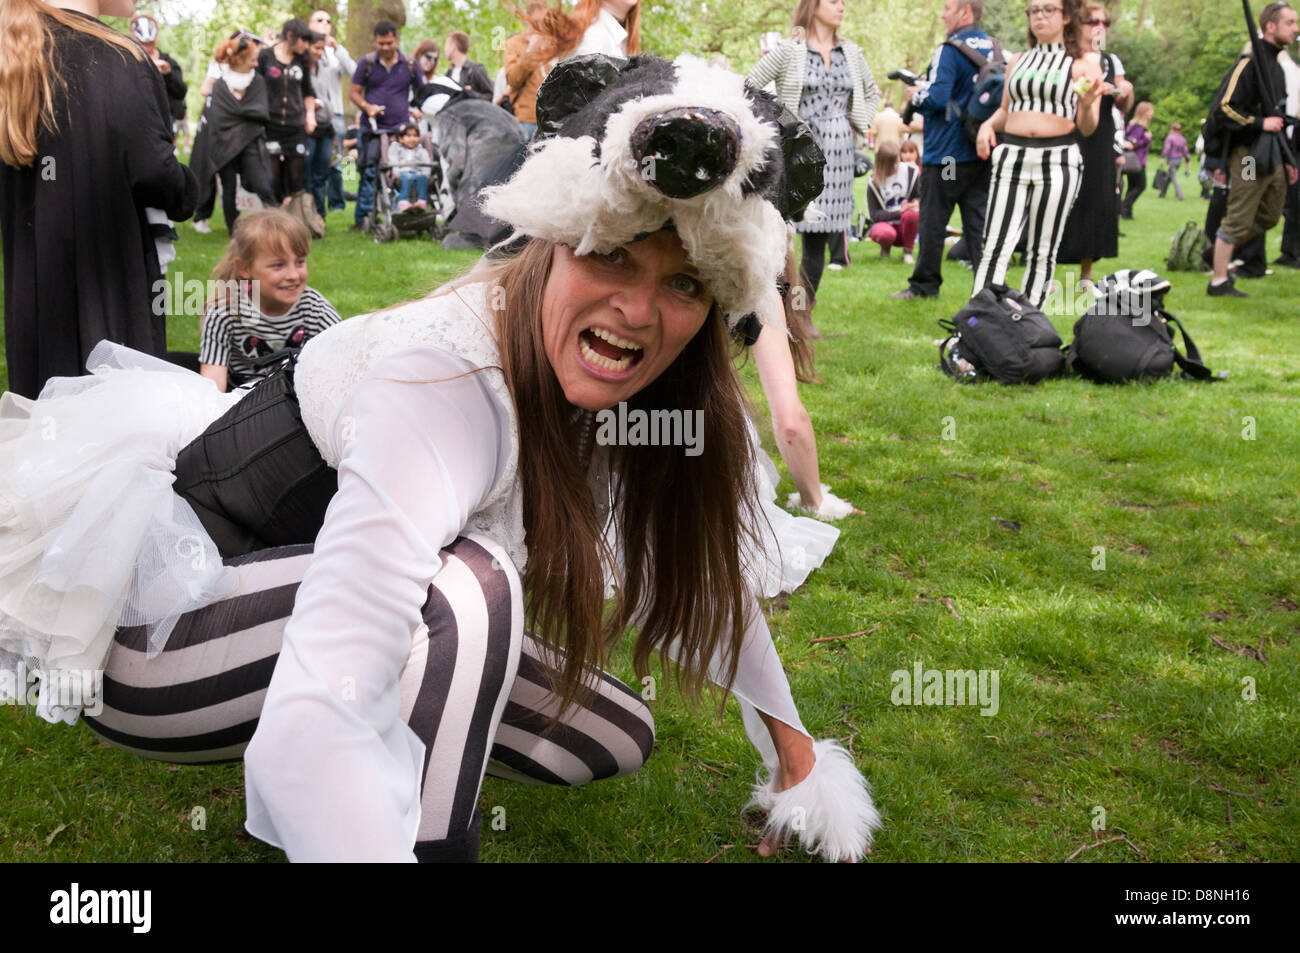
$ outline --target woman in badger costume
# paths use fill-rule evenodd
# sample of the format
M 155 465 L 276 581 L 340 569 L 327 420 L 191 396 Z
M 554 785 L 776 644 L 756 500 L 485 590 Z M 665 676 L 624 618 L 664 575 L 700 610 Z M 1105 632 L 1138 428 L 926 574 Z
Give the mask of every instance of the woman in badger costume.
M 844 749 L 805 731 L 747 575 L 758 507 L 742 392 L 729 357 L 728 326 L 749 313 L 780 322 L 776 282 L 786 253 L 784 222 L 821 190 L 820 154 L 798 120 L 736 76 L 688 59 L 590 57 L 557 66 L 540 94 L 541 135 L 514 178 L 485 192 L 485 211 L 516 229 L 515 250 L 426 299 L 344 322 L 310 341 L 297 360 L 225 409 L 184 371 L 151 367 L 107 345 L 91 374 L 33 403 L 7 396 L 0 410 L 0 539 L 39 539 L 56 561 L 12 543 L 0 555 L 0 643 L 10 661 L 45 667 L 47 678 L 106 659 L 102 694 L 86 719 L 104 739 L 148 756 L 192 763 L 245 756 L 248 830 L 298 860 L 463 860 L 477 857 L 480 820 L 475 805 L 484 772 L 533 783 L 573 784 L 635 772 L 653 750 L 653 718 L 640 696 L 603 671 L 610 644 L 635 625 L 635 668 L 644 673 L 653 654 L 672 659 L 690 695 L 708 679 L 734 693 L 767 771 L 751 801 L 769 812 L 763 854 L 793 836 L 828 860 L 860 860 L 880 823 L 863 778 Z M 703 453 L 667 446 L 600 446 L 594 415 L 623 401 L 633 409 L 703 411 Z M 94 508 L 146 514 L 133 529 L 118 522 L 112 547 L 130 535 L 140 550 L 134 575 L 108 586 L 104 559 L 74 558 L 52 541 L 70 526 L 92 532 L 70 501 L 78 482 Z M 135 394 L 154 380 L 193 413 L 169 428 L 133 421 L 108 390 L 124 380 Z M 41 429 L 110 410 L 120 428 L 95 441 L 40 441 Z M 97 469 L 67 463 L 75 455 L 112 457 Z M 612 609 L 605 606 L 606 573 L 617 583 Z M 109 607 L 98 629 L 90 604 Z M 80 597 L 60 610 L 59 589 Z M 42 701 L 49 718 L 68 713 Z

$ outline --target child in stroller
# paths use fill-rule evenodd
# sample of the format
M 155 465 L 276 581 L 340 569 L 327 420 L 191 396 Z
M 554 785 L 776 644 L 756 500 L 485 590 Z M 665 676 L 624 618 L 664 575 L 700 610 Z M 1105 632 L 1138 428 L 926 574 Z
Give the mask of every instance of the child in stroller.
M 386 243 L 401 237 L 427 237 L 438 242 L 445 232 L 445 203 L 442 196 L 443 178 L 438 152 L 427 135 L 421 135 L 415 124 L 407 124 L 397 135 L 382 133 L 378 175 L 385 186 L 376 190 L 375 205 L 370 232 L 375 243 Z

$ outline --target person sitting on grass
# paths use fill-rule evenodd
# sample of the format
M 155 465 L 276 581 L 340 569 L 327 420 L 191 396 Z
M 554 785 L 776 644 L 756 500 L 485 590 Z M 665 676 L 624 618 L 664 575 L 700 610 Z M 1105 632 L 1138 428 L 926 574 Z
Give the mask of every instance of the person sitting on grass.
M 432 170 L 432 160 L 428 151 L 419 143 L 419 130 L 415 124 L 409 123 L 402 128 L 397 139 L 389 144 L 388 163 L 397 166 L 400 180 L 398 210 L 402 212 L 414 206 L 423 210 L 427 208 L 428 183 Z
M 299 348 L 312 337 L 341 320 L 336 310 L 321 294 L 308 286 L 307 258 L 311 245 L 311 235 L 305 225 L 284 211 L 273 209 L 242 214 L 223 257 L 212 273 L 215 288 L 202 323 L 198 371 L 224 392 L 266 375 L 274 366 L 259 367 L 256 362 L 285 348 Z
M 904 252 L 903 259 L 906 264 L 914 264 L 912 253 L 918 229 L 920 176 L 918 165 L 910 161 L 901 161 L 901 147 L 896 141 L 886 140 L 877 148 L 875 168 L 867 187 L 868 208 L 871 224 L 867 237 L 881 246 L 881 257 L 888 258 L 894 245 L 901 245 Z M 915 144 L 908 142 L 904 146 L 911 145 L 910 155 L 915 158 Z

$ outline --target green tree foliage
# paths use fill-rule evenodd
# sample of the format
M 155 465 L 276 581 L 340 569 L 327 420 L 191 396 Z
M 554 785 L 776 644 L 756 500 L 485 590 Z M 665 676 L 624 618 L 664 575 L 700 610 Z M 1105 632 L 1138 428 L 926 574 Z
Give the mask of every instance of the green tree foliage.
M 192 83 L 191 116 L 197 116 L 197 88 L 216 42 L 240 26 L 258 32 L 277 28 L 290 15 L 306 18 L 317 7 L 333 13 L 336 31 L 356 56 L 371 50 L 373 22 L 383 15 L 403 26 L 401 48 L 409 52 L 426 37 L 440 41 L 454 29 L 471 34 L 471 56 L 496 73 L 505 39 L 522 27 L 509 0 L 368 0 L 311 2 L 307 0 L 221 0 L 204 23 L 191 20 L 180 0 L 143 1 L 136 9 L 153 14 L 160 22 L 160 47 L 178 59 Z M 1172 122 L 1181 121 L 1192 138 L 1222 77 L 1246 42 L 1242 10 L 1236 0 L 1111 0 L 1110 49 L 1121 57 L 1139 100 L 1149 100 L 1157 107 L 1152 133 L 1159 142 Z M 760 34 L 771 31 L 789 36 L 795 0 L 642 0 L 642 50 L 671 58 L 683 51 L 706 57 L 721 52 L 737 72 L 747 72 L 758 60 Z M 849 0 L 842 34 L 860 44 L 887 100 L 901 101 L 901 87 L 884 79 L 889 71 L 903 66 L 923 73 L 943 35 L 942 0 Z M 1025 0 L 986 0 L 982 26 L 1008 49 L 1021 51 L 1026 45 Z
M 1193 142 L 1220 82 L 1248 41 L 1241 5 L 1231 0 L 1211 3 L 1186 0 L 1130 0 L 1125 4 L 1113 3 L 1110 49 L 1123 60 L 1128 80 L 1134 84 L 1136 101 L 1151 101 L 1156 111 L 1150 128 L 1157 149 L 1173 122 L 1182 122 L 1189 143 Z M 1256 15 L 1263 4 L 1255 3 Z

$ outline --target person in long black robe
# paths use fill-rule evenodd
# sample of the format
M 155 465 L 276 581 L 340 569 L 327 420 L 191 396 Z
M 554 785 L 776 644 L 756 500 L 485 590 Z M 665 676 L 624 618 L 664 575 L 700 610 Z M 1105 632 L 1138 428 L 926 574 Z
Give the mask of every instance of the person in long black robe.
M 1116 128 L 1112 111 L 1115 99 L 1112 94 L 1101 98 L 1099 124 L 1091 136 L 1084 136 L 1076 130 L 1075 135 L 1084 160 L 1083 178 L 1078 197 L 1070 211 L 1057 257 L 1058 264 L 1079 264 L 1118 256 L 1120 200 L 1116 190 L 1117 174 L 1115 140 Z M 1113 57 L 1102 55 L 1103 81 L 1114 84 L 1117 79 Z
M 215 82 L 200 119 L 189 166 L 198 181 L 200 208 L 209 202 L 215 189 L 214 176 L 233 163 L 244 188 L 255 195 L 269 208 L 276 207 L 265 144 L 266 127 L 269 120 L 268 91 L 263 77 L 256 73 L 241 98 L 236 98 L 223 77 Z M 238 214 L 235 203 L 232 174 L 223 175 L 223 209 L 228 230 L 232 231 Z
M 54 53 L 67 89 L 56 96 L 57 133 L 40 130 L 37 161 L 22 170 L 0 162 L 0 232 L 3 236 L 5 339 L 10 391 L 35 399 L 48 377 L 83 375 L 90 350 L 104 338 L 162 358 L 166 352 L 165 309 L 153 307 L 162 289 L 162 271 L 145 209 L 158 208 L 174 221 L 189 218 L 197 203 L 195 176 L 174 157 L 171 117 L 162 76 L 147 56 L 140 60 L 100 39 L 53 22 Z

